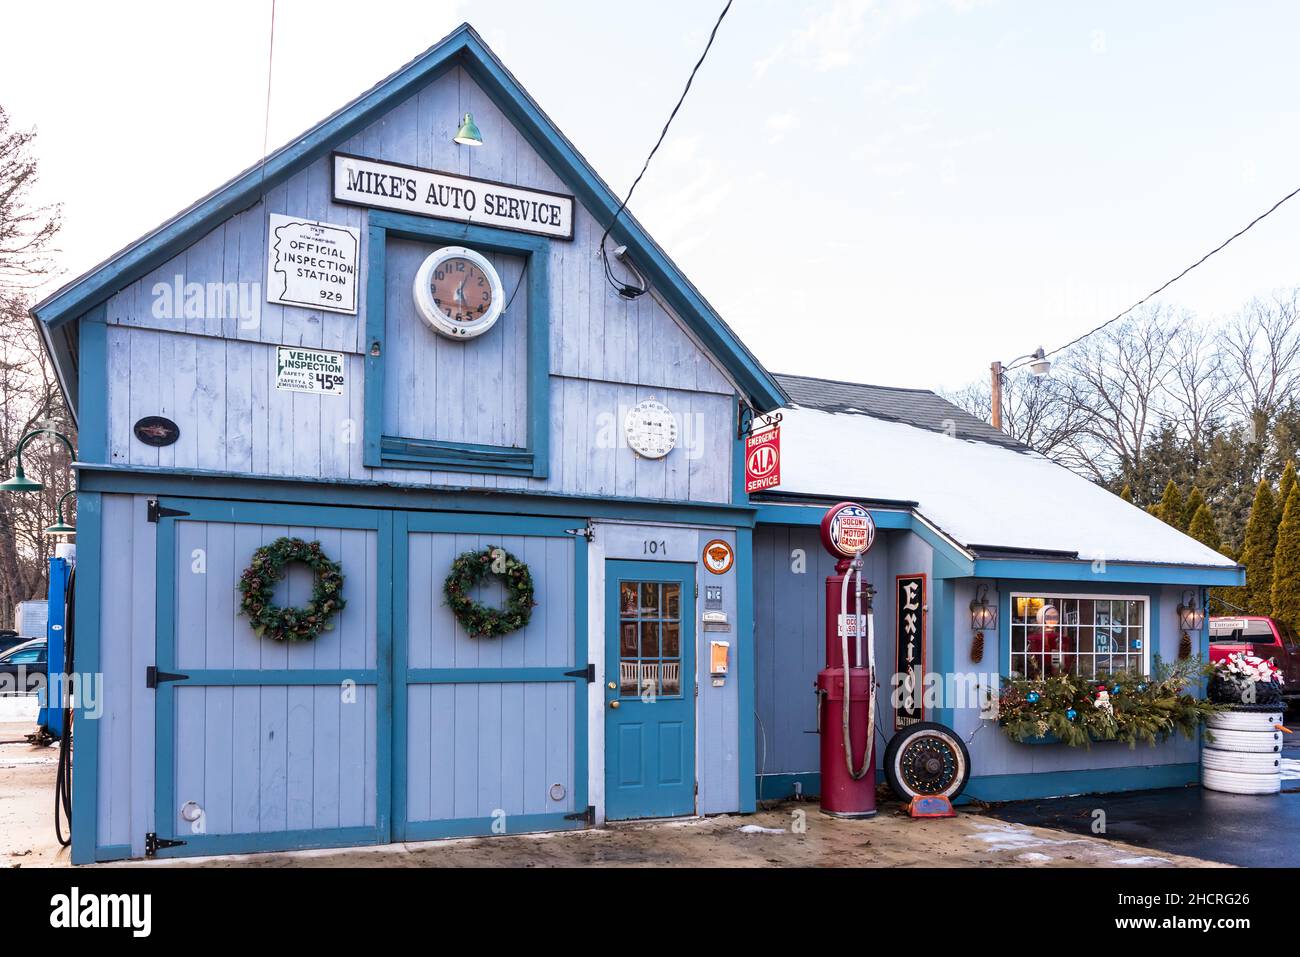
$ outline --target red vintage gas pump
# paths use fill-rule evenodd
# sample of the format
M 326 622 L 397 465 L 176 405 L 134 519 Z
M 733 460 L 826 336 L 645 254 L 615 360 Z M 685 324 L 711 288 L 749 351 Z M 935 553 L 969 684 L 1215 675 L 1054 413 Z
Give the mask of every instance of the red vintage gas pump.
M 870 586 L 862 580 L 862 557 L 874 542 L 876 528 L 867 508 L 846 501 L 830 508 L 820 524 L 823 544 L 838 560 L 835 573 L 826 578 L 825 605 L 826 667 L 818 675 L 816 686 L 819 704 L 821 811 L 839 817 L 870 817 L 876 813 L 876 787 L 873 750 L 875 717 L 874 656 Z

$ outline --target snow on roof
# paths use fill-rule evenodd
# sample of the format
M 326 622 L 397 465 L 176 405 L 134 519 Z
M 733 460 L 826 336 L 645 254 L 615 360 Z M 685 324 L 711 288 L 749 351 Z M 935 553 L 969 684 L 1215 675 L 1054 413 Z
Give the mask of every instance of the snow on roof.
M 1078 552 L 1079 559 L 1235 568 L 1235 562 L 1038 453 L 949 435 L 863 414 L 844 414 L 797 407 L 783 410 L 780 492 L 833 497 L 915 501 L 922 515 L 960 545 L 1040 551 Z

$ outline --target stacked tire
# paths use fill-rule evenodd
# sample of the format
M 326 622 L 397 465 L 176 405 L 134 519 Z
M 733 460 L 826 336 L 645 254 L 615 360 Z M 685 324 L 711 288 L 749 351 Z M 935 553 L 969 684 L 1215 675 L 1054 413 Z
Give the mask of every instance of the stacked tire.
M 1277 728 L 1284 722 L 1281 705 L 1239 705 L 1230 710 L 1211 715 L 1207 720 L 1208 731 L 1202 750 L 1202 784 L 1206 789 L 1235 794 L 1275 794 L 1281 790 L 1281 757 L 1283 733 Z

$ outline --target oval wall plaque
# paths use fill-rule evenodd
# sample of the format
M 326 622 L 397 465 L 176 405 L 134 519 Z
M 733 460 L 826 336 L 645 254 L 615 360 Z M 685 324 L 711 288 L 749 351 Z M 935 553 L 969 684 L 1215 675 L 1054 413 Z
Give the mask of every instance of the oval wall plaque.
M 163 447 L 173 444 L 178 440 L 180 432 L 179 427 L 174 421 L 162 416 L 147 416 L 138 420 L 134 425 L 133 430 L 137 439 L 144 444 L 155 447 Z

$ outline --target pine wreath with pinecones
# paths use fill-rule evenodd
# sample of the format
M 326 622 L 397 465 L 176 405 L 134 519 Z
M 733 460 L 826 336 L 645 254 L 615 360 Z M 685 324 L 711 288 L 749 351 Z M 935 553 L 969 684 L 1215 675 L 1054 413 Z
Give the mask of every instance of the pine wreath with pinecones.
M 241 594 L 240 613 L 248 617 L 256 635 L 278 641 L 307 641 L 315 639 L 323 631 L 332 630 L 332 619 L 346 604 L 342 594 L 344 579 L 340 563 L 331 560 L 323 552 L 319 541 L 308 542 L 300 538 L 281 537 L 255 551 L 249 566 L 242 573 L 239 584 Z M 283 579 L 286 567 L 292 563 L 300 563 L 313 570 L 314 580 L 311 600 L 304 607 L 279 607 L 272 602 L 276 584 Z
M 528 565 L 498 546 L 491 546 L 480 551 L 463 552 L 453 561 L 451 571 L 444 583 L 444 598 L 456 619 L 471 637 L 499 637 L 523 628 L 529 623 L 532 610 L 536 605 L 533 580 Z M 490 575 L 498 576 L 508 593 L 505 607 L 499 609 L 486 606 L 470 597 L 473 590 Z

